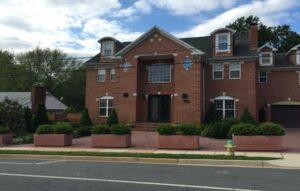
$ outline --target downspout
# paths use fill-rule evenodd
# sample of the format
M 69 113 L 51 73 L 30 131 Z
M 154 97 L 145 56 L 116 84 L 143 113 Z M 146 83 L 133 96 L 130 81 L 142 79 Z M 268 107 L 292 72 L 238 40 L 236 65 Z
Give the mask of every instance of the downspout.
M 203 91 L 202 96 L 202 111 L 201 113 L 202 115 L 201 119 L 202 117 L 202 124 L 205 120 L 205 62 L 203 62 L 202 67 L 202 93 Z

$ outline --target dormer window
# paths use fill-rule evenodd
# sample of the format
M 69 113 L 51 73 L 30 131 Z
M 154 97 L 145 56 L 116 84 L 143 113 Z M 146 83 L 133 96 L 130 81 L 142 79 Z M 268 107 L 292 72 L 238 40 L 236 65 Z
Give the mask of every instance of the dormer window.
M 259 56 L 260 58 L 260 65 L 264 66 L 268 66 L 273 64 L 273 53 L 271 52 L 262 52 L 262 54 L 261 52 Z
M 230 33 L 220 33 L 216 34 L 216 52 L 229 52 L 230 50 Z
M 111 56 L 113 55 L 113 51 L 114 43 L 113 41 L 103 41 L 101 45 L 102 47 L 102 54 L 105 58 L 107 56 Z

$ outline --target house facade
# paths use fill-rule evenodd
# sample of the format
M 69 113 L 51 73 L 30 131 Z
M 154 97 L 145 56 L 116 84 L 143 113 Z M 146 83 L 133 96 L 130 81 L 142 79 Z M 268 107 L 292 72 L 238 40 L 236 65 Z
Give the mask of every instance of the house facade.
M 94 123 L 105 123 L 110 111 L 115 108 L 121 122 L 131 122 L 135 124 L 152 123 L 184 123 L 188 122 L 199 124 L 205 120 L 205 115 L 211 103 L 215 104 L 218 114 L 222 117 L 240 117 L 244 109 L 248 108 L 251 114 L 258 120 L 260 108 L 265 111 L 267 119 L 277 121 L 291 127 L 300 122 L 299 117 L 293 117 L 293 121 L 280 117 L 288 111 L 292 110 L 294 116 L 300 116 L 300 61 L 299 54 L 300 46 L 296 46 L 287 53 L 280 53 L 268 44 L 258 47 L 258 41 L 257 24 L 251 25 L 247 34 L 238 34 L 233 29 L 221 28 L 211 32 L 209 36 L 201 37 L 183 38 L 179 39 L 158 27 L 154 27 L 132 42 L 120 42 L 112 37 L 105 37 L 98 41 L 101 45 L 101 52 L 86 62 L 86 106 L 89 110 L 90 117 Z

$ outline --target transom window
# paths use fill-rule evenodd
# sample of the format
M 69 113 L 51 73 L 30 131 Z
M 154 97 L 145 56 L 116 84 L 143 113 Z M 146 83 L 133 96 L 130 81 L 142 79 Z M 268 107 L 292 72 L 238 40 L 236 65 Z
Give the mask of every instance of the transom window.
M 113 54 L 113 48 L 114 42 L 112 41 L 103 41 L 101 45 L 102 45 L 102 52 L 103 56 L 112 56 Z
M 241 77 L 241 64 L 239 63 L 233 63 L 229 64 L 229 78 L 232 79 L 240 79 Z
M 104 96 L 99 99 L 99 112 L 100 116 L 107 117 L 108 117 L 113 108 L 113 97 L 109 96 Z
M 168 64 L 155 64 L 148 67 L 148 82 L 153 83 L 166 83 L 171 82 L 171 70 L 172 66 Z
M 263 71 L 259 72 L 259 83 L 267 83 L 267 72 L 266 71 Z
M 221 34 L 216 34 L 216 48 L 217 52 L 226 52 L 230 50 L 230 34 L 228 33 L 219 33 Z
M 263 52 L 265 53 L 260 53 L 260 65 L 272 65 L 273 61 L 273 53 L 271 52 Z
M 214 80 L 218 80 L 223 79 L 224 75 L 223 77 L 224 73 L 224 65 L 221 63 L 214 63 L 216 64 L 212 64 L 213 72 L 213 78 Z
M 111 69 L 110 70 L 110 81 L 114 81 L 115 79 L 115 69 L 113 68 Z
M 215 98 L 214 101 L 218 116 L 221 118 L 231 118 L 235 117 L 235 102 L 233 98 L 226 96 L 222 96 Z
M 105 80 L 106 74 L 106 70 L 104 69 L 99 69 L 98 71 L 97 80 L 100 82 L 104 82 Z

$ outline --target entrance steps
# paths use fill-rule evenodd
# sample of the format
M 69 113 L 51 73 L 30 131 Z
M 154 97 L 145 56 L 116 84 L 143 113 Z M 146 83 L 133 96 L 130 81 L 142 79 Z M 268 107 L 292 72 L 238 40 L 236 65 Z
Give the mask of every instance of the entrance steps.
M 157 123 L 136 123 L 133 125 L 133 129 L 131 130 L 138 131 L 156 131 L 157 125 Z

